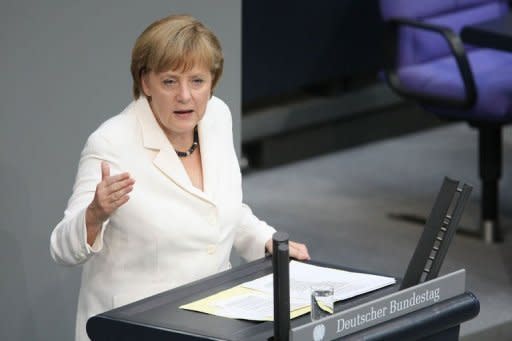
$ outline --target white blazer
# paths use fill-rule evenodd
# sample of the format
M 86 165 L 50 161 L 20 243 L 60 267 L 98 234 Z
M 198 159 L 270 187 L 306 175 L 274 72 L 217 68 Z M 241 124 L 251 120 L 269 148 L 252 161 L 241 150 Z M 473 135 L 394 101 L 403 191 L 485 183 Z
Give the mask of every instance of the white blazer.
M 62 220 L 51 233 L 50 248 L 52 258 L 58 263 L 69 265 L 83 264 L 76 324 L 76 340 L 88 340 L 86 333 L 86 321 L 91 316 L 230 268 L 229 258 L 232 246 L 248 261 L 264 256 L 264 243 L 270 239 L 275 230 L 255 217 L 248 206 L 242 203 L 241 175 L 233 145 L 231 116 L 227 105 L 215 96 L 210 99 L 204 116 L 198 126 L 203 171 L 204 193 L 193 186 L 180 160 L 153 115 L 146 98 L 142 97 L 129 105 L 124 111 L 102 124 L 89 138 L 82 152 L 74 187 Z M 104 225 L 93 246 L 86 243 L 85 210 L 93 199 L 96 185 L 101 181 L 101 160 L 108 161 L 113 175 L 127 170 L 136 181 L 128 202 L 117 210 Z

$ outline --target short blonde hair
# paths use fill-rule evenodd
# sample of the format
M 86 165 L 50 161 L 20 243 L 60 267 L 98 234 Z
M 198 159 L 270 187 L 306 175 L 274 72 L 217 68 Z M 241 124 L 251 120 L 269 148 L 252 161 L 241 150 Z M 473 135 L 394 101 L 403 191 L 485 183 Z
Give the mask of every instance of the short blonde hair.
M 133 95 L 136 100 L 142 93 L 142 77 L 144 73 L 152 71 L 157 72 L 180 69 L 184 71 L 190 70 L 196 65 L 205 65 L 209 68 L 212 75 L 212 91 L 218 81 L 223 71 L 223 55 L 219 40 L 214 33 L 193 17 L 188 15 L 172 15 L 155 22 L 148 26 L 137 39 L 132 51 L 131 70 L 133 82 Z

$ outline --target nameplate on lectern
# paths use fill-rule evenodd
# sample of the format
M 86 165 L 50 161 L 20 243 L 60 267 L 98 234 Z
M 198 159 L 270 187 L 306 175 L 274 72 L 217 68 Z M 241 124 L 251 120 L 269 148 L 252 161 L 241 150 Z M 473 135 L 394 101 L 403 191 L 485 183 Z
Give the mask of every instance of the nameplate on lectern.
M 317 321 L 312 322 L 290 329 L 290 341 L 304 341 L 308 340 L 321 341 L 333 340 L 373 326 L 457 296 L 465 292 L 465 270 L 462 269 L 451 273 L 408 288 L 360 305 L 331 315 Z

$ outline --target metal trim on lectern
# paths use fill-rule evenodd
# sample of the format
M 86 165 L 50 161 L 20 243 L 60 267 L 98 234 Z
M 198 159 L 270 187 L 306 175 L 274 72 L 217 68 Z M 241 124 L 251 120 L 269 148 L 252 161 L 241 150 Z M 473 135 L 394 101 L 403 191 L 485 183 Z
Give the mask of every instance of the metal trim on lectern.
M 337 313 L 319 320 L 290 329 L 290 341 L 333 340 L 345 336 L 418 310 L 449 299 L 459 295 L 465 292 L 465 270 L 462 269 L 443 276 L 391 294 Z

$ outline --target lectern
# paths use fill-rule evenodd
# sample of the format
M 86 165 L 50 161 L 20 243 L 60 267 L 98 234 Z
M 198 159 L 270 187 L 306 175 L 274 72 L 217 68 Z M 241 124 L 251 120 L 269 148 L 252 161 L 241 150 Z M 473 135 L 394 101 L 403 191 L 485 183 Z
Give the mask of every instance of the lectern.
M 231 319 L 179 309 L 179 306 L 213 294 L 250 280 L 272 273 L 272 259 L 267 257 L 212 276 L 92 317 L 87 324 L 87 333 L 92 340 L 209 340 L 265 341 L 274 336 L 273 322 L 256 322 Z M 359 331 L 345 336 L 343 339 L 400 340 L 454 340 L 458 339 L 459 325 L 477 315 L 479 311 L 479 302 L 471 292 L 465 292 L 457 296 Z M 399 291 L 400 283 L 394 285 L 335 304 L 335 313 L 346 311 Z M 311 323 L 310 315 L 306 314 L 290 321 L 291 329 Z M 357 270 L 344 268 L 336 265 L 311 262 L 312 264 L 333 267 L 353 271 Z

